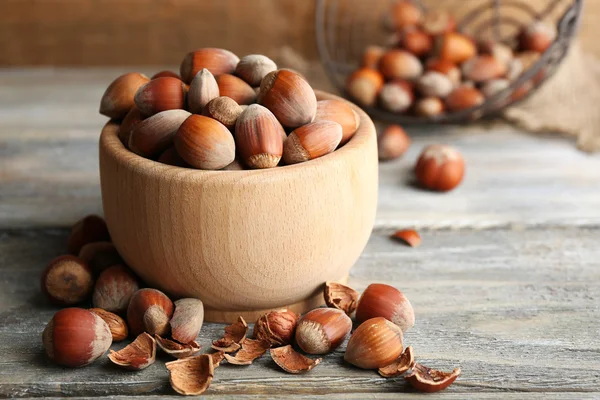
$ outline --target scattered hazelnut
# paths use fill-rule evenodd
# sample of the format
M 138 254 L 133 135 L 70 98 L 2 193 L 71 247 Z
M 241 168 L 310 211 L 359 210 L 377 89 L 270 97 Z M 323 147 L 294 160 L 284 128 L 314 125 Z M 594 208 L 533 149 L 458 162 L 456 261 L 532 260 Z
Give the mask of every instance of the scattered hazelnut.
M 365 290 L 359 300 L 356 312 L 356 320 L 359 324 L 376 317 L 383 317 L 395 324 L 404 332 L 414 326 L 415 321 L 414 310 L 408 299 L 397 289 L 389 285 L 383 284 L 371 284 Z
M 380 46 L 368 46 L 365 50 L 362 58 L 361 67 L 372 69 L 376 70 L 378 68 L 380 60 L 386 50 Z
M 368 68 L 361 68 L 350 75 L 346 83 L 346 91 L 358 104 L 366 107 L 370 107 L 374 106 L 378 95 L 384 83 L 384 79 L 380 72 L 376 70 Z
M 298 128 L 291 132 L 284 144 L 283 149 L 283 159 L 285 163 L 289 165 L 308 161 L 323 156 L 332 152 L 337 148 L 342 138 L 342 126 L 336 122 L 330 121 L 317 121 L 305 125 Z
M 150 79 L 155 79 L 163 77 L 172 77 L 181 80 L 181 79 L 180 75 L 172 71 L 167 70 L 163 70 L 153 75 Z
M 393 49 L 385 53 L 381 58 L 379 68 L 384 77 L 388 79 L 396 79 L 413 80 L 419 77 L 423 71 L 423 67 L 419 59 L 414 55 L 405 50 Z
M 240 316 L 236 322 L 224 328 L 224 336 L 220 339 L 213 342 L 211 347 L 216 350 L 229 353 L 230 352 L 234 352 L 240 349 L 241 346 L 240 343 L 245 340 L 248 330 L 248 326 L 244 319 Z
M 123 265 L 118 264 L 110 267 L 101 272 L 96 282 L 92 298 L 94 306 L 115 313 L 124 313 L 127 309 L 131 298 L 136 291 L 139 290 L 139 285 L 136 277 L 128 268 Z
M 186 358 L 179 360 L 168 362 L 165 365 L 169 371 L 170 377 L 170 382 L 173 389 L 178 393 L 184 395 L 199 395 L 205 392 L 210 385 L 214 376 L 214 369 L 213 358 L 208 353 Z
M 112 341 L 116 342 L 124 340 L 128 337 L 128 328 L 126 323 L 124 319 L 117 315 L 111 312 L 104 310 L 100 308 L 92 308 L 88 310 L 97 315 L 105 321 L 109 328 L 112 336 Z
M 456 29 L 456 21 L 454 17 L 448 12 L 443 10 L 439 10 L 431 9 L 426 13 L 422 22 L 422 27 L 424 31 L 428 34 L 432 36 L 436 36 L 451 32 Z
M 453 383 L 460 374 L 461 372 L 460 368 L 456 368 L 450 373 L 440 371 L 429 368 L 416 363 L 413 367 L 411 373 L 404 377 L 412 387 L 420 391 L 429 393 L 441 391 L 445 389 Z
M 131 343 L 119 351 L 110 350 L 108 357 L 113 364 L 132 370 L 141 370 L 146 368 L 155 362 L 156 354 L 156 341 L 152 336 L 145 332 L 143 332 Z
M 238 118 L 245 109 L 240 106 L 232 99 L 225 96 L 221 96 L 210 101 L 204 108 L 202 114 L 218 121 L 230 130 L 234 130 Z
M 277 66 L 273 60 L 263 55 L 252 54 L 241 58 L 235 69 L 235 74 L 241 78 L 252 87 L 260 86 L 262 79 L 270 72 L 277 70 Z
M 379 368 L 378 373 L 382 376 L 386 378 L 391 378 L 399 376 L 403 374 L 414 366 L 415 362 L 414 357 L 412 346 L 408 346 L 403 352 L 399 358 L 391 364 L 384 367 Z
M 462 69 L 465 79 L 479 83 L 503 77 L 507 71 L 507 65 L 490 55 L 480 55 L 469 60 L 462 64 Z
M 379 94 L 379 102 L 382 108 L 390 112 L 399 113 L 403 112 L 409 109 L 414 100 L 414 94 L 411 85 L 404 81 L 398 80 L 385 83 Z
M 172 145 L 174 136 L 183 122 L 191 115 L 188 111 L 178 109 L 174 110 L 169 110 L 160 112 L 144 120 L 135 126 L 131 133 L 129 141 L 129 149 L 139 155 L 146 157 L 153 157 L 158 155 L 163 152 Z
M 336 122 L 340 124 L 342 128 L 342 138 L 340 145 L 347 143 L 352 137 L 354 135 L 360 124 L 360 117 L 352 108 L 348 103 L 340 100 L 322 100 L 317 102 L 317 110 L 315 120 L 315 122 L 325 120 Z
M 445 112 L 445 107 L 444 102 L 440 98 L 434 97 L 427 97 L 418 100 L 415 102 L 414 109 L 416 115 L 419 116 L 431 118 L 440 115 Z
M 78 255 L 82 247 L 88 243 L 102 241 L 110 241 L 110 236 L 104 219 L 96 215 L 89 215 L 79 221 L 73 226 L 67 242 L 67 248 L 69 253 L 73 255 Z
M 77 257 L 70 255 L 64 255 L 56 258 L 51 261 L 42 274 L 41 283 L 42 290 L 53 303 L 64 305 L 73 305 L 81 302 L 85 300 L 90 296 L 94 283 L 91 271 L 89 267 L 85 261 Z
M 241 343 L 241 349 L 233 356 L 229 354 L 225 353 L 224 356 L 229 364 L 238 365 L 250 365 L 256 359 L 262 356 L 270 346 L 269 342 L 262 340 L 256 340 L 245 338 Z
M 459 64 L 475 56 L 477 51 L 475 44 L 471 39 L 466 36 L 456 32 L 449 32 L 437 38 L 434 51 L 439 58 L 458 64 Z
M 137 291 L 131 298 L 127 311 L 127 319 L 130 330 L 133 335 L 138 335 L 145 331 L 152 335 L 156 334 L 162 337 L 169 332 L 169 321 L 173 314 L 173 303 L 165 294 L 155 289 L 145 288 Z
M 396 240 L 406 244 L 411 247 L 419 247 L 421 243 L 421 238 L 419 234 L 414 230 L 397 230 L 391 237 Z
M 406 27 L 415 26 L 419 24 L 423 16 L 421 9 L 410 0 L 401 0 L 394 3 L 391 9 L 391 13 L 393 22 L 396 29 L 400 29 Z
M 359 297 L 359 293 L 355 290 L 347 286 L 334 282 L 326 282 L 324 289 L 324 297 L 326 306 L 344 311 L 348 316 L 355 312 Z
M 239 104 L 248 105 L 254 103 L 257 97 L 257 92 L 247 83 L 243 80 L 231 74 L 224 74 L 217 77 L 216 79 L 219 89 L 220 96 L 227 96 Z
M 426 97 L 431 97 L 446 98 L 454 89 L 454 84 L 447 76 L 442 73 L 434 71 L 428 71 L 418 79 L 416 87 L 421 94 Z
M 82 247 L 79 253 L 79 258 L 86 262 L 94 274 L 97 276 L 106 269 L 111 266 L 124 263 L 123 261 L 114 245 L 110 242 L 91 242 Z
M 192 341 L 188 343 L 184 344 L 155 335 L 155 339 L 158 346 L 161 350 L 173 357 L 179 359 L 185 358 L 193 355 L 201 350 L 200 345 L 196 341 Z
M 148 77 L 140 73 L 127 73 L 116 78 L 108 87 L 104 93 L 101 100 L 99 112 L 107 117 L 115 119 L 123 119 L 134 105 L 134 96 L 140 87 L 149 81 Z
M 134 127 L 141 122 L 144 118 L 139 109 L 134 105 L 127 114 L 119 127 L 118 136 L 124 146 L 128 148 L 130 135 Z
M 173 339 L 181 343 L 185 344 L 193 342 L 196 338 L 201 330 L 204 318 L 204 309 L 202 301 L 194 298 L 184 298 L 174 302 L 175 309 L 172 317 L 170 321 L 171 331 L 171 335 Z
M 257 339 L 269 342 L 272 347 L 277 347 L 289 344 L 293 339 L 299 316 L 294 312 L 287 310 L 283 310 L 281 311 L 271 311 L 261 316 L 256 322 L 254 327 L 253 336 Z
M 422 57 L 430 53 L 433 47 L 433 41 L 432 37 L 428 34 L 419 29 L 414 28 L 406 31 L 402 36 L 401 42 L 400 44 L 404 49 L 418 57 Z
M 215 170 L 225 167 L 231 163 L 235 157 L 235 143 L 233 137 L 228 129 L 222 124 L 214 119 L 199 115 L 193 114 L 182 123 L 174 137 L 173 141 L 178 154 L 184 159 L 184 161 L 192 166 L 200 169 Z
M 276 117 L 282 125 L 288 128 L 297 128 L 313 121 L 316 113 L 317 103 L 316 96 L 312 88 L 305 78 L 293 71 L 284 69 L 280 69 L 267 74 L 261 83 L 260 90 L 258 97 L 258 103 L 269 109 Z
M 298 322 L 295 335 L 296 342 L 303 351 L 309 354 L 326 354 L 336 349 L 341 344 L 352 329 L 352 321 L 345 312 L 334 308 L 318 308 L 308 312 Z
M 539 53 L 545 52 L 556 39 L 557 35 L 557 31 L 556 27 L 540 21 L 536 21 L 536 22 L 525 28 L 519 36 L 519 42 L 521 50 L 526 51 L 533 51 Z
M 79 308 L 67 308 L 57 312 L 50 321 L 44 330 L 42 337 L 44 346 L 48 357 L 60 365 L 68 367 L 81 367 L 89 364 L 104 354 L 112 344 L 112 336 L 108 325 L 98 316 L 90 311 Z
M 401 126 L 397 125 L 389 125 L 380 135 L 378 139 L 378 148 L 379 160 L 386 161 L 395 159 L 403 155 L 409 148 L 411 141 L 409 137 Z
M 364 369 L 376 369 L 387 366 L 397 359 L 401 354 L 403 350 L 403 335 L 400 328 L 386 319 L 381 317 L 377 317 L 368 320 L 364 322 L 353 332 L 348 343 L 344 357 L 345 361 L 357 367 Z
M 476 107 L 482 104 L 486 100 L 480 91 L 468 84 L 463 84 L 450 93 L 445 100 L 446 107 L 451 111 L 460 111 Z
M 184 109 L 186 101 L 187 86 L 181 80 L 170 77 L 164 77 L 151 80 L 140 87 L 136 93 L 134 98 L 135 104 L 143 115 L 148 117 L 163 111 L 177 109 Z
M 421 154 L 415 167 L 415 174 L 417 179 L 422 186 L 428 189 L 442 192 L 452 190 L 462 181 L 464 174 L 464 160 L 460 153 L 451 147 L 444 145 L 430 145 L 425 148 Z
M 235 130 L 235 137 L 240 157 L 248 167 L 257 169 L 270 168 L 277 166 L 283 154 L 283 137 L 285 137 L 285 131 L 273 113 L 263 106 L 257 104 L 253 104 L 243 111 L 237 120 Z
M 180 74 L 184 82 L 189 84 L 199 71 L 205 68 L 216 77 L 223 74 L 229 74 L 233 73 L 237 65 L 240 60 L 235 54 L 225 49 L 213 48 L 203 48 L 187 54 L 181 64 L 180 69 Z
M 196 114 L 202 114 L 205 106 L 212 100 L 220 96 L 219 86 L 215 78 L 209 70 L 203 67 L 194 77 L 190 83 L 187 98 L 187 104 L 190 112 Z
M 274 362 L 285 371 L 293 374 L 304 373 L 311 370 L 323 360 L 321 358 L 315 359 L 311 359 L 295 351 L 290 344 L 285 346 L 279 347 L 274 349 L 270 349 L 270 354 Z

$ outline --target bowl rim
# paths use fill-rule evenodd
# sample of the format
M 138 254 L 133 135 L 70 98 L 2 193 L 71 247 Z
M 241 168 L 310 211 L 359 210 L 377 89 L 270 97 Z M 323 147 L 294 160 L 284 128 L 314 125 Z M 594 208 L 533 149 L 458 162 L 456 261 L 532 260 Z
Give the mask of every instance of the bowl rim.
M 100 153 L 104 152 L 119 164 L 140 174 L 151 176 L 160 176 L 164 179 L 189 180 L 214 178 L 218 176 L 227 180 L 237 181 L 241 178 L 254 177 L 264 179 L 285 178 L 286 173 L 291 174 L 311 169 L 327 168 L 341 159 L 350 157 L 364 151 L 364 147 L 372 140 L 376 139 L 376 130 L 373 122 L 363 110 L 353 103 L 341 97 L 319 90 L 315 90 L 317 100 L 338 100 L 348 104 L 360 116 L 360 123 L 356 132 L 350 140 L 340 148 L 324 156 L 298 164 L 281 166 L 267 169 L 232 170 L 203 170 L 169 165 L 145 158 L 125 148 L 118 136 L 119 123 L 113 120 L 108 121 L 102 129 L 99 143 Z

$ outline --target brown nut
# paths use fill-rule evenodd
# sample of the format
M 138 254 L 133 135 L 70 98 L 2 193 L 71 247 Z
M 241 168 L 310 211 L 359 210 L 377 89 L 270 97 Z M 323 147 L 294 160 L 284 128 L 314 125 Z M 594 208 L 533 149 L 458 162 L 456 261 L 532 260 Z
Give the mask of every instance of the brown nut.
M 140 87 L 136 93 L 134 98 L 135 104 L 143 115 L 148 117 L 163 111 L 177 109 L 181 109 L 185 108 L 186 101 L 187 87 L 181 80 L 170 77 L 164 77 L 152 80 Z
M 270 349 L 270 354 L 274 362 L 286 372 L 295 374 L 307 372 L 311 370 L 323 360 L 321 358 L 315 359 L 311 359 L 295 351 L 291 345 L 280 347 L 274 349 Z
M 379 317 L 385 318 L 398 326 L 404 333 L 415 324 L 414 310 L 408 299 L 397 289 L 389 285 L 383 284 L 371 284 L 365 290 L 359 300 L 356 312 L 356 321 L 360 324 L 372 318 Z
M 342 139 L 339 145 L 342 145 L 349 141 L 355 133 L 359 126 L 360 122 L 360 118 L 348 103 L 340 100 L 322 100 L 317 102 L 317 111 L 315 119 L 315 122 L 325 120 L 336 122 L 342 126 Z
M 475 88 L 465 84 L 455 89 L 445 100 L 445 104 L 449 111 L 460 111 L 476 107 L 482 104 L 485 100 L 483 94 Z
M 415 26 L 419 24 L 422 19 L 423 15 L 421 10 L 413 1 L 407 0 L 401 0 L 393 3 L 391 10 L 392 20 L 395 28 L 400 30 L 401 29 L 407 27 Z
M 428 34 L 433 36 L 437 36 L 446 33 L 454 31 L 456 28 L 456 21 L 454 17 L 448 12 L 444 10 L 437 10 L 433 9 L 428 11 L 425 15 L 421 25 L 423 30 Z
M 364 369 L 376 369 L 387 366 L 397 359 L 403 353 L 403 337 L 402 330 L 396 325 L 382 317 L 376 317 L 368 320 L 362 323 L 352 334 L 348 343 L 344 357 L 345 361 L 357 367 Z
M 173 166 L 184 167 L 189 167 L 189 166 L 177 152 L 173 145 L 171 146 L 161 153 L 161 154 L 157 159 L 158 162 L 169 165 Z
M 175 310 L 170 321 L 171 331 L 171 335 L 173 339 L 183 344 L 192 343 L 196 338 L 201 330 L 204 318 L 204 309 L 202 301 L 194 298 L 184 298 L 174 302 Z
M 428 71 L 418 79 L 416 86 L 418 91 L 425 97 L 431 97 L 446 98 L 454 89 L 454 84 L 448 76 L 442 73 L 434 71 Z
M 510 86 L 510 81 L 506 79 L 496 79 L 485 82 L 482 86 L 481 91 L 485 97 L 491 97 L 502 91 L 506 89 Z
M 380 60 L 383 55 L 386 51 L 384 47 L 378 46 L 368 46 L 365 50 L 362 58 L 361 67 L 372 69 L 376 70 L 378 68 Z
M 423 72 L 423 67 L 419 59 L 414 55 L 405 50 L 393 49 L 385 53 L 380 60 L 379 68 L 384 77 L 388 79 L 392 79 L 413 80 L 419 77 Z
M 338 348 L 352 329 L 352 321 L 345 312 L 334 308 L 319 308 L 308 312 L 298 322 L 295 335 L 296 342 L 303 351 L 309 354 L 326 354 Z
M 384 110 L 396 113 L 401 113 L 409 109 L 414 100 L 414 94 L 411 86 L 408 82 L 400 80 L 396 80 L 384 84 L 379 94 L 379 103 Z
M 439 58 L 450 61 L 454 63 L 459 64 L 475 56 L 477 52 L 476 45 L 471 39 L 466 36 L 456 32 L 449 32 L 437 38 L 434 51 Z
M 285 163 L 289 165 L 303 162 L 317 158 L 333 152 L 339 144 L 342 138 L 342 126 L 336 122 L 330 121 L 317 121 L 303 126 L 294 130 L 288 137 L 284 144 L 283 153 L 283 159 Z
M 234 130 L 238 118 L 244 110 L 244 108 L 230 98 L 225 96 L 221 96 L 214 99 L 209 102 L 204 109 L 202 114 L 218 121 L 228 128 L 230 130 Z
M 266 341 L 273 347 L 279 347 L 291 343 L 294 335 L 299 316 L 294 312 L 287 310 L 283 310 L 281 311 L 271 311 L 261 316 L 256 322 L 254 328 L 253 335 L 256 339 Z
M 480 53 L 485 55 L 489 55 L 493 57 L 506 67 L 507 67 L 512 60 L 514 56 L 512 48 L 505 44 L 491 40 L 487 40 L 479 43 L 479 49 Z
M 220 96 L 219 86 L 215 78 L 208 69 L 204 68 L 198 72 L 192 80 L 190 84 L 187 99 L 188 108 L 191 113 L 202 114 L 205 107 L 210 101 Z
M 428 189 L 436 191 L 449 191 L 459 185 L 463 178 L 465 169 L 464 160 L 460 153 L 451 147 L 444 145 L 430 145 L 425 148 L 421 154 L 415 167 L 415 174 L 417 179 L 422 186 Z
M 56 258 L 51 261 L 43 272 L 41 280 L 41 286 L 42 290 L 50 301 L 56 304 L 67 305 L 71 305 L 79 303 L 85 300 L 90 296 L 94 283 L 91 270 L 86 262 L 80 258 L 70 255 L 64 255 Z
M 112 337 L 110 329 L 104 320 L 92 312 L 79 308 L 66 308 L 56 313 L 43 331 L 42 339 L 47 356 L 58 364 L 67 367 L 80 367 L 91 363 L 105 353 L 112 343 Z
M 125 320 L 116 314 L 99 308 L 92 308 L 88 310 L 97 315 L 104 320 L 107 324 L 110 330 L 112 337 L 112 341 L 116 342 L 124 340 L 128 337 L 128 328 Z
M 461 82 L 461 72 L 455 63 L 447 60 L 432 58 L 427 62 L 426 67 L 426 71 L 433 71 L 441 73 L 447 76 L 455 87 L 459 86 Z
M 276 117 L 282 125 L 288 128 L 297 128 L 313 121 L 316 113 L 317 105 L 316 96 L 312 88 L 305 78 L 293 71 L 284 69 L 280 69 L 267 74 L 261 83 L 260 90 L 258 97 L 258 103 L 269 109 Z
M 416 101 L 414 107 L 414 111 L 417 116 L 426 117 L 434 117 L 443 114 L 445 110 L 445 106 L 443 100 L 439 98 L 435 97 L 426 97 Z
M 507 71 L 507 66 L 491 55 L 480 55 L 469 60 L 462 64 L 462 70 L 464 77 L 468 80 L 479 83 L 503 77 Z
M 283 138 L 285 135 L 285 131 L 273 113 L 263 106 L 256 104 L 252 104 L 241 114 L 237 120 L 235 130 L 235 137 L 240 157 L 248 167 L 257 169 L 270 168 L 277 166 L 282 156 L 283 150 Z
M 379 160 L 386 161 L 395 159 L 403 155 L 407 151 L 410 146 L 411 141 L 410 138 L 402 127 L 398 125 L 390 125 L 379 135 L 378 142 L 378 150 Z
M 101 100 L 99 112 L 104 115 L 110 118 L 119 119 L 124 118 L 134 105 L 134 96 L 140 87 L 149 81 L 148 77 L 140 73 L 128 73 L 117 77 L 108 87 L 104 93 Z
M 78 255 L 82 247 L 88 243 L 102 241 L 110 241 L 110 236 L 104 219 L 96 215 L 89 215 L 80 220 L 73 226 L 67 242 L 67 248 L 69 253 L 73 255 Z
M 270 72 L 277 70 L 277 66 L 273 60 L 263 55 L 251 54 L 241 58 L 235 69 L 235 74 L 241 78 L 252 87 L 260 86 L 262 79 Z
M 180 75 L 175 72 L 167 70 L 163 70 L 154 74 L 150 79 L 155 79 L 163 77 L 172 77 L 181 80 L 181 79 Z
M 92 300 L 95 307 L 116 313 L 124 313 L 127 309 L 130 300 L 134 293 L 140 288 L 136 277 L 128 268 L 123 265 L 114 265 L 101 272 L 95 285 Z
M 334 282 L 326 282 L 324 290 L 324 299 L 327 306 L 344 311 L 349 316 L 355 311 L 359 297 L 359 293 L 355 290 L 347 286 Z
M 183 81 L 189 84 L 199 71 L 205 68 L 212 73 L 215 77 L 224 74 L 229 74 L 233 73 L 237 65 L 240 60 L 235 54 L 227 50 L 218 48 L 203 48 L 187 54 L 181 64 L 180 69 L 180 74 Z
M 123 261 L 114 245 L 109 242 L 91 242 L 82 247 L 78 257 L 86 262 L 96 277 L 97 276 L 108 267 L 123 263 Z
M 119 138 L 125 147 L 128 148 L 129 144 L 129 139 L 132 131 L 144 118 L 139 109 L 136 106 L 132 107 L 123 120 L 119 128 L 118 135 Z
M 419 234 L 414 230 L 398 230 L 390 237 L 411 247 L 419 247 L 421 243 L 421 238 Z
M 400 44 L 404 49 L 418 57 L 423 57 L 430 53 L 433 47 L 433 41 L 432 37 L 428 34 L 419 29 L 410 29 L 403 33 Z
M 519 36 L 519 41 L 520 49 L 524 51 L 533 51 L 539 53 L 545 52 L 556 39 L 557 35 L 556 27 L 540 21 L 536 21 L 536 22 L 525 28 Z
M 235 145 L 233 137 L 228 129 L 222 124 L 214 119 L 199 115 L 193 114 L 182 123 L 174 137 L 174 144 L 178 154 L 190 165 L 196 168 L 210 170 L 215 170 L 220 169 L 230 164 L 235 159 Z
M 405 377 L 411 386 L 419 391 L 431 393 L 440 391 L 445 389 L 453 383 L 460 374 L 461 372 L 460 368 L 455 368 L 451 373 L 436 370 L 423 366 L 418 363 L 414 365 L 411 373 Z
M 165 365 L 169 371 L 170 377 L 170 382 L 173 389 L 178 393 L 184 395 L 199 395 L 205 392 L 210 385 L 214 376 L 214 365 L 212 355 L 204 354 L 186 358 L 166 363 Z
M 171 300 L 163 293 L 155 289 L 145 288 L 137 291 L 131 298 L 127 311 L 127 320 L 131 333 L 136 336 L 145 331 L 152 335 L 156 334 L 160 336 L 166 335 L 169 331 L 169 321 L 173 314 L 173 310 L 174 306 Z
M 256 91 L 247 83 L 243 80 L 233 75 L 228 74 L 224 74 L 217 77 L 216 79 L 218 86 L 220 95 L 229 97 L 239 104 L 246 105 L 252 104 L 256 101 L 257 95 Z
M 141 370 L 146 368 L 155 362 L 156 354 L 156 341 L 152 336 L 145 332 L 143 332 L 131 343 L 119 351 L 110 350 L 108 357 L 115 365 L 131 370 Z
M 375 105 L 376 100 L 379 93 L 384 84 L 384 79 L 380 72 L 376 70 L 368 68 L 361 68 L 350 75 L 346 83 L 346 91 L 350 97 L 360 105 L 367 107 L 371 107 Z

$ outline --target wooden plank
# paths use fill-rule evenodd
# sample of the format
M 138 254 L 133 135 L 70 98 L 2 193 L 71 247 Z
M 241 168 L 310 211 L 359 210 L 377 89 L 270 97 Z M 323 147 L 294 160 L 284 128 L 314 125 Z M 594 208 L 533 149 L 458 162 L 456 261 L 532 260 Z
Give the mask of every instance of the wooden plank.
M 371 282 L 386 282 L 402 289 L 414 304 L 417 320 L 415 327 L 406 334 L 406 342 L 415 348 L 418 360 L 427 365 L 445 369 L 460 365 L 464 375 L 443 395 L 461 399 L 470 394 L 482 398 L 504 397 L 507 391 L 537 393 L 538 398 L 582 398 L 600 396 L 600 362 L 600 339 L 596 333 L 600 330 L 600 249 L 597 245 L 600 229 L 579 227 L 518 230 L 494 229 L 480 231 L 464 230 L 423 230 L 423 246 L 414 249 L 392 242 L 384 232 L 373 235 L 364 253 L 351 272 L 350 284 L 361 291 Z M 40 333 L 57 308 L 47 306 L 38 289 L 38 275 L 48 260 L 64 250 L 66 230 L 5 230 L 0 233 L 0 355 L 0 396 L 36 397 L 41 396 L 90 396 L 150 394 L 159 396 L 173 394 L 168 384 L 167 372 L 162 364 L 166 357 L 140 373 L 127 373 L 110 366 L 105 359 L 86 368 L 71 370 L 56 367 L 42 355 Z M 266 355 L 250 367 L 221 366 L 209 393 L 234 396 L 307 395 L 335 395 L 339 398 L 372 394 L 395 395 L 409 391 L 401 379 L 385 380 L 374 373 L 349 367 L 341 361 L 345 344 L 309 374 L 298 376 L 284 374 Z M 222 325 L 206 324 L 198 338 L 204 349 L 221 333 Z

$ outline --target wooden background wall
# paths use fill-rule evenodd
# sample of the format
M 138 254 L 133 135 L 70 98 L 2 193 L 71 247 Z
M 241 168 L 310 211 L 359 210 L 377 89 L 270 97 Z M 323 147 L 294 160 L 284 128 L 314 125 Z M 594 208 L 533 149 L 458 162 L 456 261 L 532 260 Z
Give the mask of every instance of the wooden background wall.
M 204 46 L 221 46 L 240 54 L 255 52 L 271 55 L 286 44 L 309 60 L 317 58 L 314 36 L 314 13 L 316 0 L 0 0 L 0 66 L 41 65 L 139 65 L 144 64 L 165 65 L 178 63 L 184 54 L 191 49 Z M 599 33 L 600 0 L 587 0 L 582 35 L 585 48 L 600 57 L 600 42 L 596 39 Z M 448 5 L 458 0 L 426 0 Z M 528 0 L 535 3 L 544 3 L 550 0 Z

